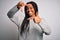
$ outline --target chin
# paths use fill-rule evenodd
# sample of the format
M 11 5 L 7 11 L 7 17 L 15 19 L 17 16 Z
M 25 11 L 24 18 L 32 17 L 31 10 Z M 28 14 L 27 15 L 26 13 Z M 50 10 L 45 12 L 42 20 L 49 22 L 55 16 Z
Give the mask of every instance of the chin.
M 31 17 L 32 17 L 32 15 L 28 15 Z

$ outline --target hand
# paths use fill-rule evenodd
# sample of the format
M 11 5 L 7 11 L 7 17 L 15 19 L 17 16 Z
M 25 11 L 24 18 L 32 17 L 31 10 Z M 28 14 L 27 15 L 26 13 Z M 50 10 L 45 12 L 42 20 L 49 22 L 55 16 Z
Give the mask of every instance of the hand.
M 22 12 L 23 10 L 23 8 L 21 7 L 25 6 L 24 2 L 20 1 L 17 5 L 17 8 L 21 10 Z
M 41 22 L 41 18 L 38 16 L 36 16 L 33 20 L 34 22 L 38 24 L 39 23 Z
M 36 15 L 33 20 L 36 24 L 37 22 L 37 24 L 41 22 L 41 18 L 39 17 L 37 13 L 36 14 Z
M 31 20 L 30 19 L 34 21 L 34 22 L 38 24 L 39 23 L 41 22 L 41 18 L 39 17 L 37 13 L 35 13 L 37 14 L 33 17 L 28 18 L 27 20 Z
M 17 5 L 18 10 L 19 9 L 24 6 L 24 2 L 20 1 Z

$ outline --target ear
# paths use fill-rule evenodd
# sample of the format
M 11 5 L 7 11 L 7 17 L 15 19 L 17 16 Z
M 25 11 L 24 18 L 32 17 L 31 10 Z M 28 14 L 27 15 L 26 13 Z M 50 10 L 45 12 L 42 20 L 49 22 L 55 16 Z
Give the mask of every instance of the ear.
M 38 12 L 36 12 L 36 16 L 38 16 Z

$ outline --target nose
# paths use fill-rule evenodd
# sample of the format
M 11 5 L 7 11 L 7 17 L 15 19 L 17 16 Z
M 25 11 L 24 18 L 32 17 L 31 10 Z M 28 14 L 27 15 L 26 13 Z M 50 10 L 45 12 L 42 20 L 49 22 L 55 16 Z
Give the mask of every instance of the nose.
M 32 9 L 28 9 L 28 12 L 32 11 L 30 10 Z

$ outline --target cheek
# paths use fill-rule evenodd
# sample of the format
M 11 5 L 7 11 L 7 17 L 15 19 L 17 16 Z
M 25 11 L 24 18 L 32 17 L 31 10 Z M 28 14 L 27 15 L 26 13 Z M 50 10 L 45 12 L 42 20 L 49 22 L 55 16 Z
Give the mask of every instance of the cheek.
M 32 15 L 36 14 L 35 13 L 35 10 L 33 9 L 28 10 L 27 8 L 27 14 Z M 29 13 L 30 12 L 32 13 Z
M 32 11 L 33 15 L 35 12 L 35 10 L 33 8 Z

